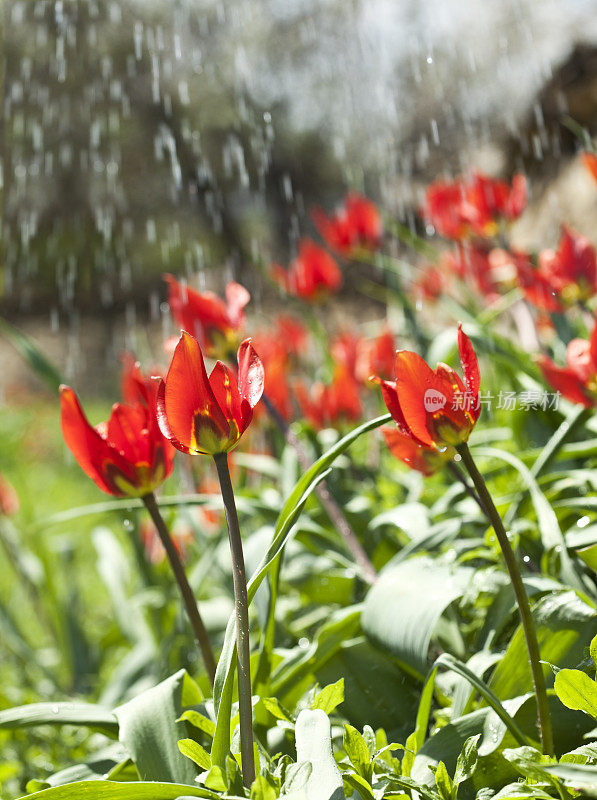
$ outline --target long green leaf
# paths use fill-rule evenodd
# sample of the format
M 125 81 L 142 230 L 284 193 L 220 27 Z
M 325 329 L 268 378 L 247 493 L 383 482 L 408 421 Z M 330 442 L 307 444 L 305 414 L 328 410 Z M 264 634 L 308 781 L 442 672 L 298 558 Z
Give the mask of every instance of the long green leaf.
M 63 382 L 61 375 L 57 369 L 44 354 L 39 346 L 28 336 L 2 318 L 0 318 L 0 331 L 11 343 L 35 373 L 40 377 L 50 390 L 57 394 L 61 383 Z
M 470 682 L 484 698 L 488 704 L 496 713 L 504 723 L 506 727 L 518 742 L 522 745 L 528 745 L 529 743 L 526 737 L 514 720 L 504 707 L 499 699 L 491 689 L 471 670 L 463 663 L 449 654 L 445 653 L 436 658 L 435 666 L 441 666 L 458 674 Z
M 181 784 L 157 782 L 131 782 L 121 783 L 109 781 L 97 781 L 93 780 L 72 783 L 36 792 L 26 796 L 27 800 L 175 800 L 184 796 L 189 797 L 208 798 L 212 800 L 219 800 L 220 795 L 199 787 Z
M 314 463 L 302 476 L 287 499 L 279 515 L 272 540 L 260 565 L 248 583 L 247 590 L 250 602 L 284 546 L 308 498 L 336 458 L 340 455 L 360 436 L 391 420 L 391 415 L 386 414 L 358 427 L 344 437 Z M 227 756 L 230 749 L 230 721 L 235 665 L 235 618 L 232 614 L 227 627 L 224 643 L 217 670 L 214 688 L 214 704 L 217 714 L 217 720 L 211 755 L 213 764 L 225 769 Z
M 43 725 L 70 725 L 94 729 L 114 738 L 118 737 L 118 722 L 113 712 L 100 706 L 86 703 L 64 702 L 55 703 L 37 703 L 11 708 L 0 712 L 0 728 L 10 729 Z

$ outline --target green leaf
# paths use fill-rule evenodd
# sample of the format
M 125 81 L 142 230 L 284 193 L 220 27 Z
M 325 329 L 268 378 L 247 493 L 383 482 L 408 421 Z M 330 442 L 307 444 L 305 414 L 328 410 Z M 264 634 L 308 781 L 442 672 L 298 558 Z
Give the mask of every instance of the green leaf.
M 63 383 L 60 373 L 44 354 L 41 349 L 32 339 L 5 320 L 0 317 L 0 332 L 5 336 L 24 359 L 32 370 L 36 373 L 52 392 L 58 394 L 60 384 Z
M 186 757 L 190 759 L 203 770 L 208 771 L 211 767 L 211 758 L 205 749 L 198 743 L 192 739 L 183 739 L 178 742 L 178 747 L 181 753 Z
M 428 651 L 432 635 L 442 614 L 448 606 L 463 594 L 474 572 L 470 567 L 455 567 L 435 562 L 429 557 L 417 557 L 385 569 L 366 597 L 362 617 L 362 627 L 366 634 L 397 657 L 401 662 L 410 667 L 422 678 L 427 673 Z
M 195 710 L 189 709 L 184 712 L 176 722 L 188 722 L 189 724 L 213 738 L 215 730 L 215 724 L 212 720 Z
M 290 722 L 293 721 L 288 711 L 282 707 L 277 698 L 271 698 L 262 698 L 262 703 L 269 713 L 277 719 Z
M 416 719 L 415 729 L 411 735 L 407 738 L 402 764 L 402 770 L 404 775 L 410 776 L 416 755 L 423 745 L 427 732 L 434 690 L 435 678 L 437 671 L 437 666 L 433 666 L 426 679 L 421 694 Z
M 340 440 L 314 463 L 302 476 L 285 502 L 277 521 L 273 537 L 260 565 L 247 584 L 248 601 L 251 602 L 263 580 L 276 562 L 277 556 L 282 550 L 292 532 L 293 527 L 310 495 L 337 457 L 362 435 L 375 429 L 391 419 L 391 415 L 386 414 L 356 428 Z M 236 660 L 235 645 L 235 618 L 233 613 L 229 620 L 217 669 L 214 687 L 214 705 L 217 716 L 216 728 L 211 755 L 213 763 L 225 768 L 227 755 L 230 749 L 230 721 Z
M 320 709 L 329 715 L 333 711 L 344 701 L 344 678 L 340 678 L 336 683 L 324 687 L 315 697 L 311 705 L 311 709 Z
M 472 776 L 476 768 L 478 760 L 478 746 L 481 735 L 479 734 L 468 738 L 465 742 L 462 750 L 458 758 L 454 775 L 454 786 L 456 787 Z
M 443 800 L 452 800 L 453 785 L 445 765 L 441 760 L 435 769 L 435 782 L 439 793 Z
M 12 708 L 0 712 L 0 728 L 16 728 L 43 725 L 71 725 L 91 728 L 114 738 L 118 738 L 118 722 L 113 712 L 98 705 L 70 702 L 60 702 L 58 703 L 38 703 Z
M 185 670 L 181 670 L 156 686 L 144 692 L 114 711 L 120 726 L 120 740 L 132 757 L 143 780 L 156 781 L 164 781 L 193 785 L 197 772 L 191 761 L 183 756 L 178 747 L 179 738 L 186 733 L 183 723 L 177 723 L 184 704 L 188 705 L 192 703 L 183 703 L 183 693 L 193 684 Z
M 594 666 L 597 668 L 597 635 L 591 640 L 590 647 L 590 655 L 593 661 Z
M 354 773 L 346 772 L 342 774 L 343 779 L 352 789 L 356 789 L 357 793 L 357 796 L 363 800 L 375 800 L 375 798 L 370 783 L 361 776 Z M 352 796 L 355 797 L 354 793 Z
M 597 719 L 597 683 L 582 671 L 575 669 L 564 669 L 558 671 L 555 677 L 554 688 L 559 699 L 568 708 L 585 712 Z
M 507 728 L 518 742 L 522 745 L 528 744 L 528 740 L 513 719 L 507 712 L 497 696 L 482 680 L 463 663 L 446 653 L 439 656 L 436 660 L 435 665 L 444 667 L 453 671 L 465 678 L 475 687 L 500 718 Z
M 270 783 L 265 775 L 258 775 L 251 788 L 250 796 L 251 800 L 276 800 L 278 793 L 275 787 Z
M 596 620 L 596 610 L 590 606 L 573 591 L 551 592 L 539 600 L 532 609 L 542 659 L 561 668 L 575 666 L 583 659 L 586 643 L 594 633 Z M 532 690 L 533 686 L 524 636 L 520 625 L 510 641 L 505 655 L 498 664 L 489 682 L 490 689 L 501 699 L 515 697 Z
M 131 782 L 121 783 L 109 781 L 99 781 L 95 780 L 72 783 L 40 791 L 26 796 L 28 800 L 176 800 L 190 797 L 209 798 L 213 800 L 220 800 L 219 796 L 213 792 L 199 787 L 173 783 L 153 782 Z
M 349 759 L 357 773 L 369 781 L 371 776 L 371 755 L 365 739 L 359 731 L 349 724 L 344 725 L 343 747 Z
M 561 780 L 565 784 L 586 794 L 592 797 L 597 797 L 597 766 L 593 765 L 585 765 L 559 764 L 561 765 L 546 766 L 545 770 Z

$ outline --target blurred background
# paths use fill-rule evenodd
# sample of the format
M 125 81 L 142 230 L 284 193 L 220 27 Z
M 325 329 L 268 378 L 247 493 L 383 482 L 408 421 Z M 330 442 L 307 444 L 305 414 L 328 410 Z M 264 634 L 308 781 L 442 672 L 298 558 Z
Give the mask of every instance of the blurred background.
M 168 2 L 123 0 L 4 0 L 3 9 L 1 184 L 2 198 L 0 312 L 35 338 L 68 378 L 99 391 L 123 348 L 141 349 L 140 331 L 171 332 L 164 310 L 164 271 L 190 277 L 201 273 L 204 286 L 216 289 L 233 276 L 250 287 L 255 309 L 271 291 L 260 277 L 273 259 L 285 263 L 293 256 L 298 237 L 313 230 L 307 210 L 315 203 L 331 210 L 349 186 L 364 192 L 407 226 L 424 234 L 416 213 L 425 184 L 443 174 L 454 174 L 474 166 L 505 177 L 522 168 L 530 178 L 531 204 L 514 234 L 514 242 L 527 247 L 554 246 L 562 218 L 590 237 L 597 220 L 597 205 L 591 179 L 574 158 L 582 143 L 562 122 L 568 116 L 593 135 L 597 126 L 597 2 L 593 0 L 507 0 L 491 3 L 468 0 L 179 0 Z M 0 340 L 0 396 L 7 398 L 29 378 L 19 358 Z

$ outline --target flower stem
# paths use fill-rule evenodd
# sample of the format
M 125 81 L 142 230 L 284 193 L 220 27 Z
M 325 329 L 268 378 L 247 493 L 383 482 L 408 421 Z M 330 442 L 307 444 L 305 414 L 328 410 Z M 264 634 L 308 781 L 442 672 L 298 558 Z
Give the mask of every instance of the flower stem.
M 545 681 L 540 659 L 540 652 L 528 598 L 515 556 L 509 541 L 505 528 L 484 480 L 473 459 L 467 444 L 462 442 L 457 448 L 490 520 L 498 540 L 515 594 L 527 648 L 536 698 L 539 730 L 544 754 L 553 755 L 553 736 Z
M 361 544 L 341 508 L 330 492 L 325 480 L 316 485 L 315 492 L 330 520 L 336 527 L 355 561 L 360 568 L 364 579 L 371 584 L 375 583 L 378 577 L 377 571 Z M 262 397 L 262 401 L 271 419 L 277 426 L 284 436 L 287 442 L 295 451 L 301 468 L 306 471 L 312 464 L 303 446 L 288 424 L 279 413 L 268 396 L 264 393 Z
M 216 663 L 207 632 L 192 590 L 188 582 L 185 571 L 176 548 L 172 540 L 166 524 L 162 516 L 153 493 L 149 493 L 142 498 L 143 502 L 147 509 L 155 525 L 162 544 L 164 548 L 179 588 L 188 618 L 191 624 L 197 644 L 200 650 L 210 682 L 213 688 L 216 669 Z
M 226 453 L 213 455 L 218 474 L 228 527 L 232 564 L 236 619 L 236 641 L 238 664 L 238 684 L 241 756 L 244 787 L 250 788 L 255 778 L 253 742 L 252 703 L 252 691 L 250 669 L 250 651 L 247 589 L 244 559 L 239 523 Z

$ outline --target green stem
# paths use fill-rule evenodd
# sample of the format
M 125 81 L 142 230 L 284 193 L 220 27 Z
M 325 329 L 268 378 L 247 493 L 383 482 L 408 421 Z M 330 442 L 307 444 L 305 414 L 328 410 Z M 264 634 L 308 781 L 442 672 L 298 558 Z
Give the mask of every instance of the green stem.
M 238 662 L 238 684 L 241 756 L 244 787 L 250 788 L 255 778 L 253 741 L 252 704 L 252 692 L 250 668 L 250 649 L 247 587 L 242 542 L 237 512 L 226 453 L 214 454 L 214 461 L 217 469 L 227 520 L 231 553 L 236 615 L 236 642 Z
M 216 663 L 207 632 L 201 616 L 192 590 L 188 582 L 185 571 L 176 548 L 173 542 L 165 522 L 159 510 L 154 494 L 150 493 L 141 498 L 155 525 L 162 544 L 164 548 L 179 588 L 188 618 L 191 624 L 197 644 L 200 650 L 210 682 L 213 688 L 216 669 Z
M 536 698 L 538 721 L 544 755 L 553 755 L 553 736 L 545 681 L 540 659 L 540 651 L 527 595 L 517 562 L 500 515 L 497 510 L 483 478 L 474 461 L 467 444 L 462 442 L 457 449 L 469 474 L 493 527 L 501 549 L 515 594 L 527 648 Z

